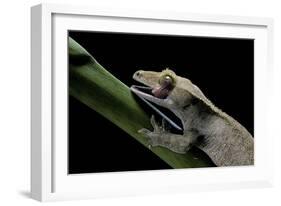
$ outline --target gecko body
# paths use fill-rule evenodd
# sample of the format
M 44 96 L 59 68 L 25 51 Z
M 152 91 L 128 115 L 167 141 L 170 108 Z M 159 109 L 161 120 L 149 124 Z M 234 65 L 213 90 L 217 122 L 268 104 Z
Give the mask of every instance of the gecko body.
M 217 166 L 229 166 L 254 165 L 254 141 L 252 135 L 238 121 L 219 109 L 203 94 L 201 90 L 188 79 L 176 75 L 172 70 L 166 69 L 161 72 L 147 71 L 136 71 L 132 78 L 146 86 L 132 86 L 130 90 L 157 110 L 151 103 L 167 109 L 174 113 L 181 121 L 182 125 L 182 135 L 169 132 L 166 128 L 165 124 L 174 122 L 166 116 L 162 115 L 165 120 L 160 126 L 156 121 L 153 115 L 150 121 L 155 131 L 151 131 L 145 128 L 140 129 L 139 132 L 149 138 L 149 143 L 151 147 L 160 146 L 165 147 L 177 153 L 185 153 L 193 146 L 197 147 L 207 154 Z

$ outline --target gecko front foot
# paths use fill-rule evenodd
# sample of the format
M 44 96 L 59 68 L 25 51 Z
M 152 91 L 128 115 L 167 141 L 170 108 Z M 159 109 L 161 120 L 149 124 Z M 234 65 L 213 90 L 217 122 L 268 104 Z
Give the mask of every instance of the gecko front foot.
M 145 128 L 140 129 L 138 132 L 149 138 L 148 143 L 148 147 L 150 148 L 156 146 L 161 146 L 166 148 L 174 152 L 182 154 L 186 153 L 190 148 L 195 139 L 196 139 L 197 133 L 192 131 L 192 132 L 185 133 L 185 135 L 173 134 L 166 130 L 166 124 L 165 120 L 162 120 L 162 124 L 159 126 L 156 122 L 154 116 L 152 116 L 151 119 L 151 123 L 154 129 L 155 130 L 151 131 Z
M 162 119 L 162 123 L 160 126 L 156 121 L 154 116 L 153 114 L 150 120 L 152 127 L 153 127 L 153 131 L 151 131 L 145 128 L 138 130 L 138 132 L 149 138 L 148 143 L 149 148 L 156 146 L 160 146 L 161 144 L 163 135 L 168 133 L 166 129 L 166 123 L 164 119 Z

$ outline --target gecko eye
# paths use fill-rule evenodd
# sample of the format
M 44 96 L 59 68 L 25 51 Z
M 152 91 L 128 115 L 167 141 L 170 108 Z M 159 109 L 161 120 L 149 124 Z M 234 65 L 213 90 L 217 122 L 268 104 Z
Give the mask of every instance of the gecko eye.
M 172 86 L 174 81 L 173 80 L 171 76 L 167 75 L 163 76 L 162 76 L 159 81 L 159 84 L 162 86 Z

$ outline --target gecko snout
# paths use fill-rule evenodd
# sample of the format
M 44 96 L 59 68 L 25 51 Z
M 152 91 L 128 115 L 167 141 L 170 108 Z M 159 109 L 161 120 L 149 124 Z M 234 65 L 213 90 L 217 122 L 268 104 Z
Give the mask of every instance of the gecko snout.
M 140 71 L 136 71 L 133 76 L 133 78 L 138 78 L 138 79 L 142 77 L 142 72 L 139 70 Z

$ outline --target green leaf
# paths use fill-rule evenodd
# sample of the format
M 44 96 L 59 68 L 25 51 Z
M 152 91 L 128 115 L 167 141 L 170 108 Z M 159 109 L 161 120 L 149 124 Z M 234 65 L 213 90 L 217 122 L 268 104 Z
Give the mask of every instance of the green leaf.
M 137 102 L 130 90 L 129 87 L 116 78 L 99 64 L 87 51 L 71 38 L 69 36 L 69 93 L 74 97 L 100 114 L 126 132 L 133 138 L 134 138 L 141 144 L 150 150 L 173 168 L 186 168 L 207 167 L 214 166 L 210 158 L 201 151 L 197 149 L 192 149 L 186 154 L 177 154 L 165 148 L 159 147 L 148 148 L 147 139 L 137 132 L 139 129 L 144 128 L 152 129 L 150 123 L 150 114 L 147 114 Z

